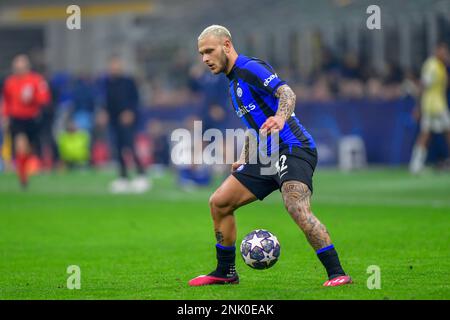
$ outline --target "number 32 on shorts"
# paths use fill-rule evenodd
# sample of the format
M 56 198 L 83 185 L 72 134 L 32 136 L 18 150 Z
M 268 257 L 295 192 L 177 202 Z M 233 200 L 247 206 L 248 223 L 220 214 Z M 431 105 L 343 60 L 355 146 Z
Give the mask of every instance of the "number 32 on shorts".
M 286 155 L 281 155 L 278 162 L 276 164 L 276 168 L 281 179 L 281 177 L 288 171 L 285 171 L 288 167 L 286 163 L 285 163 L 287 159 Z M 283 172 L 284 171 L 286 172 Z

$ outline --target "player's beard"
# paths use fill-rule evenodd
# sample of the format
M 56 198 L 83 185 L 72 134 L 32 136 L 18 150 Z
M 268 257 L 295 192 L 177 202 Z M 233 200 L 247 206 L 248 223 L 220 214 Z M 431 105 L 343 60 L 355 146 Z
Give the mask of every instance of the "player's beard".
M 217 73 L 226 73 L 226 72 L 228 69 L 229 60 L 227 56 L 223 50 L 222 48 L 222 54 L 221 61 L 222 67 L 220 71 Z

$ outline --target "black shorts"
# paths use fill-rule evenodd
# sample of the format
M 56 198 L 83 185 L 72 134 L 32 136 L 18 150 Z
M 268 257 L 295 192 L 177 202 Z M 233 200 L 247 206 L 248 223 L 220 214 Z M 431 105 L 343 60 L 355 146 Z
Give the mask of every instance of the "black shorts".
M 18 134 L 25 134 L 27 137 L 30 143 L 31 143 L 37 139 L 39 134 L 39 124 L 38 119 L 32 118 L 34 119 L 27 119 L 11 118 L 10 121 L 10 133 L 13 140 Z
M 317 163 L 317 149 L 293 147 L 291 149 L 285 148 L 279 151 L 279 160 L 277 164 L 277 173 L 270 175 L 265 175 L 261 173 L 261 169 L 270 166 L 259 163 L 255 164 L 245 164 L 238 168 L 233 174 L 242 184 L 260 200 L 262 200 L 271 193 L 277 189 L 281 189 L 282 184 L 286 181 L 299 181 L 307 185 L 312 193 L 313 189 L 312 177 Z

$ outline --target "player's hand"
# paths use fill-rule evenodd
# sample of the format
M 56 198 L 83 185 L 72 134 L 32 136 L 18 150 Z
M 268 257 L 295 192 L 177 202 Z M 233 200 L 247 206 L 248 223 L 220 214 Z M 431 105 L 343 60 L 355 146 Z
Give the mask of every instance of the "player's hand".
M 238 160 L 240 161 L 234 162 L 231 166 L 231 171 L 232 173 L 236 171 L 241 165 L 245 164 L 245 162 Z
M 120 123 L 125 126 L 129 126 L 133 123 L 134 119 L 134 114 L 133 112 L 129 110 L 126 110 L 122 112 L 119 117 L 120 117 Z
M 282 130 L 284 126 L 286 121 L 283 117 L 275 115 L 268 118 L 262 125 L 260 129 L 260 133 L 267 135 L 271 133 L 272 132 L 274 132 Z

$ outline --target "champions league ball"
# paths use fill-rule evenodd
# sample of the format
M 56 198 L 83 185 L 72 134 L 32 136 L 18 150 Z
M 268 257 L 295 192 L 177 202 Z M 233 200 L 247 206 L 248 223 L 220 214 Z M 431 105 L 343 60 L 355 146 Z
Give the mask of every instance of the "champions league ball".
M 249 266 L 255 269 L 266 269 L 272 267 L 277 262 L 280 255 L 280 244 L 276 236 L 267 230 L 259 229 L 251 232 L 245 236 L 241 243 L 240 250 L 241 255 L 245 263 Z

